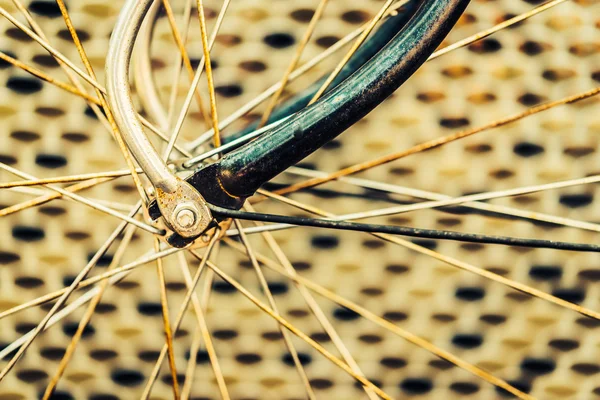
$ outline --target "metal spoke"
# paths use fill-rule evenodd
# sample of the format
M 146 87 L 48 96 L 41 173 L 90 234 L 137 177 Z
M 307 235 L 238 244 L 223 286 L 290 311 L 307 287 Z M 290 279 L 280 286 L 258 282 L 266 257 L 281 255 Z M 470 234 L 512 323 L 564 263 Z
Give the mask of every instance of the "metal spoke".
M 168 145 L 165 153 L 168 157 L 172 148 L 175 144 L 177 138 L 182 127 L 190 107 L 193 95 L 197 88 L 206 62 L 204 56 L 203 56 L 198 67 L 179 114 Z M 216 21 L 209 43 L 209 52 L 215 43 L 216 37 L 224 19 L 227 10 L 231 1 L 232 0 L 224 0 L 224 1 Z M 210 138 L 214 137 L 213 128 L 210 131 Z M 189 146 L 185 146 L 187 150 L 192 151 L 194 150 Z M 219 124 L 218 127 L 222 129 Z
M 391 235 L 385 234 L 373 233 L 372 235 L 376 237 L 405 247 L 425 255 L 429 256 L 453 266 L 476 274 L 483 277 L 502 284 L 511 288 L 560 306 L 577 312 L 588 317 L 595 319 L 600 320 L 600 313 L 566 301 L 542 291 L 521 283 L 517 282 L 494 273 L 444 255 L 408 241 Z M 324 217 L 335 218 L 340 217 L 313 206 L 307 206 L 299 202 L 278 196 L 278 200 L 288 204 Z
M 69 287 L 60 297 L 42 320 L 32 331 L 31 335 L 19 348 L 14 356 L 10 360 L 6 366 L 0 372 L 0 382 L 5 377 L 39 334 L 43 331 L 45 327 L 53 316 L 66 302 L 71 293 L 75 290 L 77 286 L 87 275 L 96 264 L 101 257 L 105 254 L 112 244 L 123 231 L 128 223 L 124 221 L 113 231 L 109 237 L 91 259 L 88 263 L 79 273 L 75 278 Z M 138 204 L 130 214 L 130 218 L 137 214 L 142 204 Z
M 79 323 L 77 330 L 73 336 L 65 352 L 55 373 L 47 387 L 43 396 L 43 400 L 48 400 L 53 393 L 70 360 L 74 354 L 76 347 L 83 335 L 85 329 L 88 325 L 109 284 L 109 280 L 103 280 L 100 285 L 98 292 L 91 301 Z M 113 257 L 113 258 L 107 270 L 111 271 L 119 265 L 135 232 L 135 227 L 129 226 L 126 230 L 123 238 Z
M 289 80 L 290 75 L 296 68 L 299 62 L 303 52 L 311 37 L 316 27 L 316 26 L 322 15 L 329 0 L 320 0 L 318 5 L 300 42 L 297 47 L 296 51 L 283 76 L 279 83 L 279 87 L 270 100 L 263 114 L 260 122 L 258 128 L 263 127 L 267 122 L 272 112 L 284 90 Z
M 271 308 L 275 314 L 279 316 L 280 314 L 274 298 L 263 273 L 254 254 L 254 252 L 246 236 L 243 231 L 241 223 L 237 220 L 233 220 L 240 234 L 240 239 L 247 255 L 254 269 L 262 290 L 266 297 Z M 309 399 L 317 399 L 311 385 L 309 379 L 299 358 L 298 353 L 293 343 L 288 331 L 284 329 L 281 325 L 278 325 L 283 340 L 293 361 L 302 382 L 304 386 Z
M 137 220 L 129 216 L 124 215 L 105 206 L 94 202 L 84 197 L 78 195 L 72 192 L 53 185 L 46 185 L 46 187 L 64 196 L 93 208 L 132 224 L 150 233 L 162 235 L 164 232 L 159 229 Z M 37 178 L 0 162 L 0 168 L 12 173 L 25 179 L 33 180 Z M 0 210 L 0 216 L 3 216 L 3 210 Z
M 254 296 L 238 282 L 231 277 L 211 262 L 207 260 L 206 265 L 224 280 L 234 287 L 254 304 L 284 327 L 316 350 L 341 369 L 363 385 L 369 388 L 382 398 L 387 399 L 391 399 L 391 397 L 376 386 L 369 380 L 361 376 L 354 373 L 351 368 L 346 365 L 343 361 L 336 357 L 315 341 L 279 315 L 273 310 Z M 193 250 L 189 250 L 192 254 L 199 259 L 203 258 Z
M 204 256 L 194 276 L 191 287 L 187 291 L 184 299 L 178 311 L 173 327 L 173 332 L 177 332 L 184 317 L 188 306 L 197 285 L 213 248 L 218 239 L 218 230 L 211 239 Z M 151 393 L 152 387 L 158 376 L 162 362 L 167 354 L 168 348 L 166 343 L 161 350 L 160 354 L 149 378 L 147 384 L 141 397 L 143 399 L 148 399 Z M 204 329 L 200 323 L 200 330 Z
M 286 194 L 323 184 L 341 177 L 368 170 L 375 167 L 418 153 L 430 150 L 444 145 L 485 131 L 504 126 L 525 118 L 562 105 L 575 103 L 582 100 L 595 96 L 600 92 L 600 86 L 591 90 L 571 96 L 555 101 L 532 107 L 522 112 L 506 117 L 500 119 L 476 128 L 469 129 L 428 141 L 407 149 L 384 156 L 370 161 L 359 163 L 330 174 L 325 177 L 307 180 L 276 191 L 277 194 Z
M 17 187 L 32 186 L 61 183 L 68 183 L 82 181 L 90 179 L 103 178 L 116 178 L 131 175 L 131 171 L 127 170 L 117 170 L 115 171 L 111 171 L 64 176 L 31 180 L 24 180 L 4 183 L 0 182 L 0 189 L 4 189 Z M 137 172 L 140 173 L 144 173 L 138 167 Z
M 492 384 L 505 390 L 521 399 L 534 400 L 534 398 L 509 384 L 505 381 L 496 377 L 484 370 L 467 362 L 462 359 L 407 331 L 378 316 L 357 304 L 345 298 L 340 296 L 310 280 L 303 277 L 297 274 L 293 275 L 288 273 L 276 262 L 257 253 L 257 257 L 262 264 L 269 268 L 294 281 L 303 285 L 311 290 L 336 303 L 353 311 L 368 320 L 406 340 L 455 365 Z M 243 251 L 242 247 L 237 245 L 233 247 Z M 208 266 L 214 268 L 209 262 Z M 233 280 L 229 283 L 233 284 Z

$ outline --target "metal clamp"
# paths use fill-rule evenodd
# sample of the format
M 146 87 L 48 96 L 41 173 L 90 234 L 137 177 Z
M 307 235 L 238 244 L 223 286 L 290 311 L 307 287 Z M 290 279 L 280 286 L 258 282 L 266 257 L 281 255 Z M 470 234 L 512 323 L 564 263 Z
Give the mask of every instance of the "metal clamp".
M 212 217 L 204 199 L 193 187 L 173 174 L 146 136 L 144 132 L 131 98 L 129 79 L 129 68 L 135 40 L 146 15 L 155 0 L 127 0 L 122 8 L 111 36 L 106 63 L 106 79 L 107 99 L 117 125 L 126 144 L 155 189 L 158 206 L 167 225 L 174 231 L 183 237 L 188 238 L 199 236 L 210 224 Z

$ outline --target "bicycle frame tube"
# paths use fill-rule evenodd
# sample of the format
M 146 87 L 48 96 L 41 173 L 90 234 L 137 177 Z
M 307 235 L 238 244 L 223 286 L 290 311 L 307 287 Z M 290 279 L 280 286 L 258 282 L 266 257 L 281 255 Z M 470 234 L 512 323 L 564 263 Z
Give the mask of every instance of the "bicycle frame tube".
M 439 45 L 454 25 L 471 0 L 425 0 L 414 16 L 398 34 L 375 56 L 347 79 L 312 105 L 295 114 L 287 121 L 267 132 L 254 141 L 225 156 L 220 160 L 194 173 L 187 181 L 199 191 L 209 203 L 228 208 L 240 208 L 246 198 L 252 195 L 263 184 L 307 156 L 338 135 L 366 115 L 390 95 L 410 77 Z

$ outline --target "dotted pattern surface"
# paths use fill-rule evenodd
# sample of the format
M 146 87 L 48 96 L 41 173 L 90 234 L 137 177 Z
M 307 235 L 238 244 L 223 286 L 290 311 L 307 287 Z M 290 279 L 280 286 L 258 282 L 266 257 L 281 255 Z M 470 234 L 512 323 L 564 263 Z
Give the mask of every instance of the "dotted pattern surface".
M 546 399 L 591 399 L 600 397 L 599 322 L 398 246 L 359 233 L 322 231 L 306 228 L 273 234 L 300 274 L 534 395 Z M 355 126 L 304 162 L 302 166 L 331 171 L 522 111 L 531 106 L 588 90 L 600 83 L 600 3 L 594 0 L 569 1 L 528 21 L 428 63 L 384 104 Z M 566 106 L 365 172 L 360 177 L 452 196 L 526 186 L 599 174 L 597 155 L 600 127 L 597 98 Z M 125 168 L 115 143 L 85 102 L 2 62 L 0 66 L 0 161 L 41 178 Z M 55 399 L 132 399 L 140 396 L 164 341 L 156 266 L 149 263 L 106 292 L 56 391 Z M 68 285 L 117 225 L 117 220 L 70 201 L 55 200 L 1 219 L 0 226 L 0 312 Z M 277 80 L 284 72 L 318 2 L 314 0 L 234 0 L 212 53 L 219 113 L 224 118 Z M 214 281 L 207 318 L 232 399 L 305 399 L 303 388 L 274 321 L 241 296 L 228 284 L 218 279 Z M 394 398 L 471 399 L 508 398 L 507 394 L 323 298 L 315 297 L 365 374 Z M 412 242 L 591 309 L 600 310 L 600 259 L 596 254 L 490 246 L 426 240 Z M 419 227 L 595 243 L 597 232 L 472 213 L 456 207 L 407 213 L 373 220 Z M 83 314 L 83 307 L 39 337 L 0 386 L 1 400 L 37 398 L 50 380 Z M 490 201 L 494 204 L 596 223 L 600 220 L 596 185 L 586 185 Z M 101 83 L 108 40 L 122 1 L 78 0 L 67 5 Z M 308 60 L 371 18 L 383 2 L 378 0 L 331 1 L 301 60 Z M 362 190 L 344 183 L 334 183 L 292 197 L 339 214 L 415 201 L 409 197 Z M 352 379 L 297 338 L 293 339 L 318 398 L 337 399 L 365 398 Z M 444 44 L 449 44 L 541 4 L 536 0 L 474 0 Z M 264 270 L 282 315 L 336 355 L 336 350 L 293 284 L 270 270 Z M 0 23 L 0 50 L 63 81 L 67 78 L 46 51 L 3 19 Z M 164 16 L 157 21 L 152 52 L 155 81 L 167 105 L 177 59 L 168 22 Z M 54 0 L 24 1 L 53 46 L 82 67 Z M 25 310 L 0 321 L 0 343 L 3 347 L 35 327 L 51 307 L 51 303 Z M 219 247 L 217 263 L 261 299 L 265 299 L 249 261 L 226 246 Z M 136 190 L 129 178 L 119 178 L 82 192 L 92 198 L 127 204 L 136 202 Z M 203 345 L 198 353 L 192 391 L 193 399 L 218 399 L 217 386 Z M 173 320 L 187 289 L 177 258 L 165 259 L 170 313 Z M 175 338 L 176 362 L 182 383 L 196 323 L 190 311 Z M 152 248 L 150 236 L 138 230 L 121 263 L 132 261 Z M 288 95 L 331 70 L 342 52 L 289 86 Z M 172 399 L 169 370 L 165 362 L 152 392 L 152 399 Z M 206 130 L 195 105 L 181 137 L 189 141 Z M 192 21 L 187 48 L 195 66 L 202 55 L 198 23 Z M 0 208 L 32 199 L 41 188 L 26 193 L 0 190 Z M 259 204 L 258 210 L 284 214 L 298 213 L 287 206 L 270 201 Z M 221 2 L 206 0 L 209 29 L 213 26 Z M 90 275 L 105 272 L 116 250 L 113 246 Z M 184 72 L 179 81 L 178 111 L 189 83 Z M 256 251 L 273 257 L 258 235 L 250 240 Z M 11 1 L 0 0 L 0 5 L 23 21 Z M 283 174 L 276 182 L 292 182 L 301 178 Z M 184 1 L 173 1 L 175 13 L 181 16 Z M 2 171 L 1 182 L 16 180 Z M 261 106 L 243 122 L 260 115 Z M 188 259 L 194 273 L 198 262 Z

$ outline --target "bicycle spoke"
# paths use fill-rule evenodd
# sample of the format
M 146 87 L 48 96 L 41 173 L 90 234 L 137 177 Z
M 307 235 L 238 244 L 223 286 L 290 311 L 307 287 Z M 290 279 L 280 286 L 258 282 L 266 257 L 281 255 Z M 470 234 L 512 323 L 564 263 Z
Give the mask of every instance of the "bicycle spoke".
M 130 272 L 139 267 L 152 262 L 159 258 L 163 258 L 184 250 L 185 249 L 170 248 L 156 253 L 153 252 L 142 257 L 137 260 L 125 265 L 84 280 L 75 286 L 76 290 L 82 289 L 91 286 L 108 279 L 111 285 L 115 284 L 126 277 Z M 62 296 L 70 288 L 66 287 L 65 288 L 52 292 L 7 310 L 0 313 L 0 320 L 4 318 L 24 310 L 46 303 Z M 13 348 L 10 350 L 3 349 L 0 353 L 0 360 L 15 349 Z M 94 292 L 94 296 L 99 291 L 99 287 L 95 287 L 86 293 Z
M 187 292 L 183 301 L 178 311 L 173 327 L 173 333 L 177 332 L 184 317 L 189 303 L 192 298 L 202 273 L 218 238 L 218 232 L 216 232 L 211 239 L 206 251 L 205 255 L 200 264 L 197 270 L 191 285 Z M 143 399 L 148 399 L 151 393 L 152 387 L 158 376 L 162 362 L 167 354 L 168 348 L 166 344 L 162 348 L 156 363 L 146 385 L 143 393 L 141 397 Z M 201 322 L 199 328 L 203 330 L 205 326 Z M 200 317 L 198 317 L 198 321 L 200 322 Z
M 175 361 L 175 356 L 173 344 L 173 334 L 170 321 L 166 288 L 166 284 L 162 259 L 157 259 L 156 261 L 158 280 L 159 278 L 159 288 L 165 338 L 167 349 L 168 362 L 171 374 L 174 399 L 179 399 L 179 386 Z M 157 253 L 160 249 L 160 242 L 158 238 L 154 238 L 155 246 L 155 250 Z
M 110 171 L 94 173 L 83 174 L 64 176 L 32 180 L 24 180 L 4 183 L 0 182 L 0 189 L 4 189 L 18 187 L 32 186 L 61 183 L 68 183 L 100 178 L 116 178 L 130 175 L 132 171 L 126 170 L 118 170 L 114 171 Z M 139 167 L 136 172 L 143 173 L 143 172 Z
M 336 357 L 319 344 L 286 320 L 269 307 L 254 296 L 238 282 L 231 277 L 211 262 L 207 260 L 206 265 L 225 281 L 235 288 L 248 299 L 268 315 L 274 319 L 284 327 L 316 350 L 341 369 L 363 385 L 369 388 L 382 398 L 388 399 L 392 398 L 376 386 L 369 380 L 361 376 L 354 373 L 343 361 Z M 193 250 L 190 250 L 190 253 L 202 261 L 202 257 Z
M 441 49 L 433 53 L 427 61 L 430 61 L 460 48 L 467 46 L 492 34 L 515 25 L 555 6 L 561 4 L 568 0 L 553 0 L 527 12 L 514 17 L 485 30 L 479 32 Z M 294 71 L 289 78 L 290 82 L 302 75 L 310 69 L 342 48 L 361 34 L 369 26 L 366 24 L 346 36 L 305 64 Z M 279 89 L 279 83 L 276 83 L 232 114 L 220 123 L 220 129 L 224 129 L 270 97 L 273 93 Z M 191 143 L 186 147 L 192 151 L 202 145 L 212 134 L 212 130 L 204 133 Z M 388 16 L 405 3 L 403 0 L 391 6 L 385 16 Z
M 300 42 L 297 47 L 296 51 L 283 76 L 279 83 L 279 87 L 270 100 L 263 114 L 260 122 L 257 128 L 263 127 L 267 122 L 272 112 L 284 90 L 289 80 L 291 74 L 296 68 L 299 62 L 305 48 L 311 38 L 316 26 L 322 15 L 329 0 L 320 0 L 318 5 Z
M 0 51 L 0 59 L 12 65 L 25 71 L 32 75 L 57 87 L 65 91 L 83 98 L 89 102 L 96 104 L 100 104 L 100 100 L 86 93 L 82 92 L 75 87 L 63 82 L 57 80 L 46 74 L 42 71 L 27 65 L 14 58 L 11 57 L 5 53 Z
M 92 208 L 130 223 L 142 229 L 151 233 L 162 235 L 163 231 L 147 224 L 113 210 L 105 206 L 78 195 L 72 192 L 53 185 L 44 185 L 48 188 L 62 195 L 70 198 L 78 202 L 86 205 Z M 38 178 L 18 170 L 0 162 L 0 168 L 12 173 L 25 179 L 34 180 Z M 5 210 L 0 210 L 0 216 L 3 216 Z M 111 178 L 103 178 L 107 180 Z
M 262 290 L 266 297 L 271 308 L 276 315 L 280 315 L 277 305 L 262 271 L 246 236 L 243 232 L 242 226 L 240 221 L 234 219 L 234 223 L 240 233 L 240 240 L 251 263 L 258 279 Z M 310 383 L 310 381 L 299 358 L 298 353 L 293 343 L 288 331 L 284 329 L 281 325 L 278 325 L 283 340 L 293 361 L 302 382 L 304 386 L 309 399 L 316 399 L 315 394 Z
M 198 17 L 200 24 L 201 37 L 203 50 L 204 63 L 209 92 L 212 124 L 213 130 L 213 138 L 214 146 L 217 147 L 221 145 L 221 140 L 218 125 L 218 120 L 215 91 L 210 56 L 210 50 L 208 42 L 206 24 L 202 0 L 197 0 L 197 7 Z
M 44 194 L 39 197 L 4 208 L 0 210 L 0 217 L 4 217 L 30 208 L 44 204 L 55 199 L 62 198 L 63 194 L 59 192 Z M 82 182 L 66 187 L 65 190 L 71 192 L 75 192 L 95 186 L 101 183 L 105 183 L 113 179 L 110 178 L 101 178 L 97 179 Z
M 171 29 L 172 35 L 180 53 L 190 81 L 193 85 L 194 75 L 194 70 L 188 54 L 176 24 L 175 18 L 169 0 L 161 0 Z M 204 122 L 206 123 L 210 121 L 210 117 L 205 107 L 204 102 L 199 92 L 195 88 L 194 94 L 196 102 L 203 117 Z
M 592 244 L 536 239 L 480 234 L 466 233 L 455 231 L 416 228 L 394 225 L 373 224 L 346 222 L 347 216 L 338 216 L 334 219 L 323 218 L 291 217 L 290 216 L 240 211 L 210 206 L 213 213 L 221 217 L 234 218 L 251 221 L 274 222 L 279 224 L 248 228 L 242 231 L 238 229 L 226 231 L 227 236 L 235 236 L 244 233 L 254 233 L 286 229 L 293 227 L 300 226 L 355 231 L 369 233 L 383 233 L 387 234 L 421 238 L 449 240 L 471 243 L 494 244 L 517 247 L 540 248 L 587 252 L 600 252 L 600 246 Z
M 194 332 L 200 334 L 193 338 L 192 346 L 190 350 L 190 358 L 186 372 L 185 383 L 182 389 L 181 398 L 184 400 L 190 396 L 193 373 L 195 369 L 195 358 L 202 341 L 204 341 L 212 368 L 215 376 L 222 400 L 229 400 L 230 398 L 225 381 L 205 318 L 205 314 L 207 309 L 209 299 L 212 289 L 213 273 L 208 274 L 210 270 L 205 273 L 206 284 L 203 288 L 203 294 L 201 302 L 200 302 L 195 292 L 192 298 L 192 306 L 197 317 L 198 329 Z M 177 254 L 179 260 L 179 264 L 185 279 L 186 285 L 188 290 L 194 291 L 194 286 L 192 277 L 190 273 L 189 266 L 183 252 Z M 217 252 L 219 242 L 215 242 L 215 248 L 212 252 L 213 258 Z
M 87 264 L 79 273 L 68 288 L 61 296 L 42 320 L 32 331 L 31 335 L 19 348 L 14 356 L 10 360 L 6 366 L 0 372 L 0 382 L 4 378 L 28 348 L 35 339 L 43 330 L 53 316 L 66 302 L 71 293 L 75 290 L 77 286 L 87 275 L 127 226 L 127 222 L 124 221 L 113 231 L 109 237 L 94 255 Z M 129 215 L 131 217 L 136 215 L 142 204 L 138 204 Z
M 537 212 L 533 212 L 510 207 L 478 202 L 469 202 L 461 203 L 461 206 L 484 211 L 516 217 L 527 220 L 546 222 L 562 226 L 570 227 L 597 232 L 600 232 L 600 224 L 593 223 Z M 359 187 L 397 194 L 404 195 L 427 200 L 448 200 L 453 198 L 451 196 L 415 189 L 359 178 L 343 177 L 337 180 Z M 327 173 L 314 170 L 309 170 L 296 167 L 292 167 L 285 172 L 302 176 L 313 177 L 327 176 Z M 256 193 L 269 197 L 278 197 L 280 196 L 264 190 L 260 190 Z M 538 190 L 550 190 L 550 188 Z
M 575 103 L 582 100 L 595 96 L 600 92 L 600 86 L 591 90 L 551 102 L 530 108 L 525 111 L 497 120 L 479 127 L 462 131 L 422 143 L 411 148 L 390 154 L 370 161 L 364 162 L 345 168 L 321 178 L 316 178 L 301 182 L 276 191 L 277 194 L 286 194 L 323 184 L 341 177 L 357 173 L 418 153 L 430 150 L 461 139 L 492 129 L 504 126 L 525 118 L 562 105 Z
M 191 85 L 188 91 L 171 136 L 169 143 L 165 152 L 168 158 L 172 148 L 175 144 L 177 138 L 182 127 L 190 107 L 193 95 L 196 90 L 200 80 L 202 72 L 206 63 L 204 55 L 203 55 Z M 221 8 L 210 39 L 208 49 L 211 50 L 215 42 L 218 32 L 220 29 L 231 0 L 224 0 L 223 4 Z M 210 131 L 210 138 L 214 137 L 213 128 Z M 188 150 L 192 152 L 193 148 Z
M 83 335 L 85 329 L 88 325 L 109 284 L 109 280 L 103 280 L 100 285 L 98 292 L 91 301 L 79 323 L 77 330 L 71 339 L 55 373 L 47 387 L 43 396 L 43 400 L 48 400 L 52 395 L 69 362 L 74 354 L 77 345 Z M 135 232 L 135 227 L 129 226 L 126 230 L 123 238 L 117 249 L 107 270 L 111 271 L 119 265 Z
M 103 95 L 99 89 L 95 87 L 95 92 L 101 103 L 100 104 L 106 115 L 114 137 L 122 153 L 127 165 L 132 173 L 132 177 L 136 187 L 144 204 L 148 204 L 148 197 L 145 191 L 142 183 L 136 170 L 131 154 L 124 141 L 113 117 L 112 113 Z M 66 26 L 69 31 L 73 41 L 77 49 L 81 59 L 89 76 L 96 81 L 96 76 L 88 57 L 76 31 L 63 0 L 56 0 Z
M 262 264 L 288 278 L 303 285 L 318 294 L 358 314 L 364 318 L 429 352 L 490 383 L 509 392 L 521 399 L 534 400 L 534 398 L 484 370 L 469 363 L 458 357 L 403 329 L 380 317 L 357 304 L 347 299 L 336 294 L 312 281 L 297 274 L 293 275 L 288 273 L 276 262 L 257 253 L 257 257 Z M 244 251 L 238 244 L 236 247 L 240 251 Z M 208 266 L 214 268 L 209 262 Z M 233 284 L 233 279 L 229 283 Z
M 385 13 L 395 0 L 387 0 L 376 15 L 368 23 L 367 27 L 355 41 L 349 50 L 331 73 L 330 73 L 325 81 L 309 102 L 308 105 L 314 104 L 325 92 L 344 67 L 348 62 L 352 56 L 364 42 L 380 20 L 384 17 Z M 403 1 L 403 3 L 407 3 L 407 1 Z
M 302 285 L 295 283 L 296 287 L 314 315 L 324 330 L 330 338 L 342 357 L 354 372 L 358 375 L 364 375 L 360 368 L 343 342 L 341 338 L 318 304 L 307 289 Z M 274 238 L 269 232 L 262 232 L 263 238 L 279 262 L 285 269 L 289 273 L 293 275 L 297 274 L 296 270 Z M 368 397 L 372 400 L 377 398 L 370 388 L 362 386 Z M 247 203 L 246 207 L 251 211 L 254 211 L 251 205 Z M 226 238 L 226 243 L 233 243 L 238 244 Z M 261 226 L 261 222 L 256 222 L 256 226 Z
M 400 245 L 458 268 L 471 272 L 488 279 L 502 284 L 506 286 L 557 305 L 577 312 L 588 317 L 595 319 L 600 320 L 600 313 L 566 301 L 542 291 L 520 283 L 483 269 L 441 254 L 406 240 L 386 234 L 373 233 L 372 235 L 383 240 Z M 307 207 L 302 203 L 284 198 L 277 198 L 288 204 L 324 217 L 333 218 L 338 218 L 340 217 L 313 206 Z

